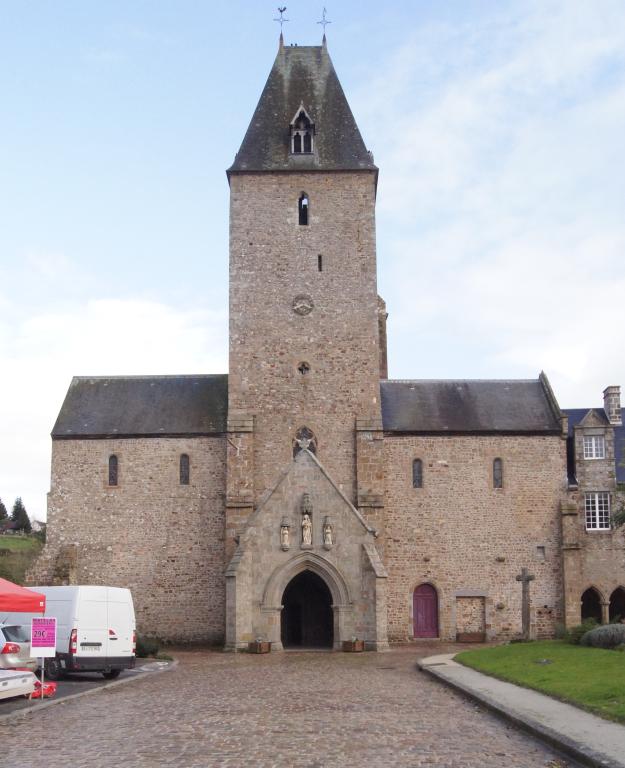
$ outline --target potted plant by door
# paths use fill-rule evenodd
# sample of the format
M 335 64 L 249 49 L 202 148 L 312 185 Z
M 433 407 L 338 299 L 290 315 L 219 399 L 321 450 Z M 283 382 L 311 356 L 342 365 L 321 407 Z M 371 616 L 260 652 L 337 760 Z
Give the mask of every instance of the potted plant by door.
M 262 637 L 257 637 L 255 641 L 250 642 L 248 645 L 248 652 L 258 654 L 269 653 L 271 650 L 271 642 L 268 641 L 264 641 Z
M 356 653 L 364 651 L 364 640 L 360 640 L 354 636 L 350 639 L 352 640 L 343 641 L 343 652 L 349 652 Z

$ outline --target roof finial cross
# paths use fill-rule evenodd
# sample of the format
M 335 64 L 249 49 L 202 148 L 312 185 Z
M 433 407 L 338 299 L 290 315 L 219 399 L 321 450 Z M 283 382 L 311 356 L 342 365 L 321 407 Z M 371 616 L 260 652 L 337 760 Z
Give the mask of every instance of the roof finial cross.
M 282 33 L 283 24 L 289 21 L 288 19 L 284 18 L 284 16 L 283 15 L 287 8 L 286 7 L 278 7 L 278 11 L 280 15 L 279 18 L 274 18 L 274 21 L 280 23 L 281 31 L 281 35 Z
M 326 17 L 327 11 L 325 6 L 323 9 L 322 18 L 322 20 L 317 22 L 318 24 L 322 25 L 323 29 L 323 38 L 325 42 L 326 32 L 326 26 L 332 22 L 328 20 L 327 19 Z

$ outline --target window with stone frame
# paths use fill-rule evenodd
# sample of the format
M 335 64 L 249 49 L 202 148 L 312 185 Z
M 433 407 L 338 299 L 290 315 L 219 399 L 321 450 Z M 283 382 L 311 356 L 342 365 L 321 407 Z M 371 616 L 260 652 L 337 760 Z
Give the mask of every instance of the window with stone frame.
M 603 435 L 583 435 L 583 449 L 584 459 L 601 459 L 605 458 L 605 440 Z
M 119 466 L 118 457 L 115 455 L 110 455 L 108 461 L 108 486 L 114 487 L 118 485 L 118 474 Z
M 311 154 L 313 151 L 313 138 L 315 131 L 315 126 L 308 115 L 302 104 L 293 119 L 290 125 L 291 137 L 291 154 L 299 155 L 300 154 Z
M 495 458 L 493 462 L 493 489 L 503 489 L 503 462 L 501 458 Z
M 190 460 L 188 454 L 181 454 L 179 464 L 179 481 L 181 485 L 190 485 Z
M 586 530 L 609 530 L 611 527 L 610 502 L 610 496 L 609 492 L 602 491 L 600 492 L 590 492 L 585 494 L 585 514 Z
M 311 453 L 316 454 L 317 452 L 317 441 L 313 432 L 306 426 L 302 426 L 297 432 L 293 442 L 292 450 L 293 450 L 293 458 L 302 450 L 302 447 L 306 447 Z
M 412 482 L 413 488 L 423 488 L 423 464 L 421 459 L 414 459 L 412 465 Z

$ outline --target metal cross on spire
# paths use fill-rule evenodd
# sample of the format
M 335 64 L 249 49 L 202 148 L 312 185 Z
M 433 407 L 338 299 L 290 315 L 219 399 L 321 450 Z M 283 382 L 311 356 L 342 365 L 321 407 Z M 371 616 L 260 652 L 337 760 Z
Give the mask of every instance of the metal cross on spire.
M 278 7 L 278 11 L 280 15 L 279 18 L 274 18 L 274 21 L 280 23 L 281 31 L 281 35 L 282 33 L 283 24 L 289 21 L 288 19 L 284 18 L 284 16 L 283 15 L 287 8 L 286 7 Z
M 317 22 L 318 24 L 322 25 L 323 29 L 323 38 L 325 41 L 326 31 L 326 27 L 327 25 L 333 23 L 326 18 L 327 11 L 325 6 L 323 9 L 322 18 L 322 20 Z

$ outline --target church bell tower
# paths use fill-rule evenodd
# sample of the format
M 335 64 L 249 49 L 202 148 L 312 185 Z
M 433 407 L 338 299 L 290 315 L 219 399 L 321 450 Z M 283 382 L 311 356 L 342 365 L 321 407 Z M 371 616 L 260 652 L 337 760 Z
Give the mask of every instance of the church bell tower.
M 226 512 L 226 557 L 233 557 L 241 532 L 303 447 L 321 464 L 337 490 L 356 509 L 362 496 L 358 473 L 359 428 L 380 429 L 380 363 L 375 235 L 375 201 L 378 170 L 362 139 L 325 45 L 312 47 L 284 46 L 281 39 L 278 53 L 236 158 L 227 173 L 230 186 L 230 279 L 228 469 Z
M 305 435 L 348 497 L 356 502 L 355 420 L 380 418 L 379 385 L 378 310 L 376 282 L 375 209 L 377 169 L 364 144 L 325 45 L 318 47 L 281 46 L 235 161 L 228 171 L 231 193 L 230 216 L 230 295 L 229 412 L 233 427 L 254 419 L 253 495 L 256 500 L 275 483 L 276 475 L 291 459 L 298 435 Z

